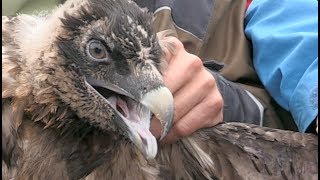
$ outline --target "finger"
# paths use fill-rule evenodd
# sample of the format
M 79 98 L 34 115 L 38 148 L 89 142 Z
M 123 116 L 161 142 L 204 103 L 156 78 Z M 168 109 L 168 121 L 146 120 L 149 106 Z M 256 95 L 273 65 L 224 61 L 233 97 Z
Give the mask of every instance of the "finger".
M 201 128 L 207 127 L 211 127 L 223 121 L 223 111 L 222 109 L 223 105 L 222 101 L 218 99 L 216 102 L 208 104 L 209 103 L 202 103 L 197 106 L 191 111 L 183 117 L 179 121 L 175 123 L 172 129 L 164 139 L 161 143 L 161 144 L 168 143 L 172 143 L 181 138 L 189 135 Z M 209 114 L 203 112 L 208 112 L 206 111 L 213 112 Z
M 154 116 L 151 120 L 150 128 L 150 132 L 154 135 L 156 139 L 159 139 L 161 135 L 162 127 L 159 119 L 158 119 Z
M 220 95 L 216 92 L 216 93 L 213 91 L 218 91 L 215 81 L 212 75 L 207 71 L 203 69 L 203 71 L 201 71 L 188 83 L 181 89 L 177 92 L 175 93 L 174 98 L 175 113 L 173 122 L 175 123 L 178 120 L 185 115 L 201 102 L 204 101 L 205 97 L 210 96 L 207 94 L 213 93 L 218 94 L 212 98 L 216 98 Z M 151 127 L 150 129 L 154 136 L 158 138 L 161 132 L 161 127 L 158 119 L 154 118 L 153 118 L 151 122 Z M 199 88 L 201 91 L 201 93 L 199 93 Z
M 175 107 L 174 122 L 175 122 L 182 117 L 188 113 L 194 107 L 201 102 L 205 100 L 204 99 L 209 93 L 213 93 L 213 90 L 216 90 L 215 85 L 215 81 L 212 75 L 207 71 L 203 69 L 203 71 L 201 71 L 197 74 L 185 85 L 174 94 L 174 101 Z
M 173 58 L 172 59 L 169 66 L 168 67 L 163 76 L 163 79 L 165 84 L 173 94 L 186 84 L 189 80 L 193 78 L 193 76 L 203 68 L 203 66 L 202 62 L 200 58 L 183 50 L 183 51 Z

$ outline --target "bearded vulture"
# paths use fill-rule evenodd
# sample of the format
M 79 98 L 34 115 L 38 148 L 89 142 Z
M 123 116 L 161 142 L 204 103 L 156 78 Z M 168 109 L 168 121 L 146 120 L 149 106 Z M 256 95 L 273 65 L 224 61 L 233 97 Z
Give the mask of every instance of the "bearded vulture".
M 11 179 L 59 180 L 70 179 L 97 179 L 124 180 L 161 179 L 165 180 L 214 179 L 234 180 L 247 179 L 317 179 L 318 171 L 318 137 L 314 135 L 260 127 L 241 123 L 223 123 L 211 128 L 199 130 L 190 136 L 172 144 L 159 147 L 156 139 L 149 130 L 151 116 L 154 115 L 161 120 L 163 138 L 172 126 L 173 112 L 173 96 L 163 82 L 161 74 L 166 66 L 162 50 L 166 44 L 151 30 L 152 15 L 129 0 L 69 0 L 48 15 L 33 16 L 20 14 L 14 17 L 2 17 L 2 178 L 6 180 Z

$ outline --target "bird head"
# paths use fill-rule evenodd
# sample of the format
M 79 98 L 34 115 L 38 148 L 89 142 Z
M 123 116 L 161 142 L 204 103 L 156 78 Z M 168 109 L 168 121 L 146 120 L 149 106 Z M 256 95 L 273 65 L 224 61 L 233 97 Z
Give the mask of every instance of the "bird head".
M 50 81 L 55 88 L 55 92 L 64 103 L 68 104 L 78 117 L 103 131 L 115 133 L 132 141 L 147 158 L 155 158 L 157 151 L 157 142 L 154 136 L 149 131 L 152 113 L 158 118 L 162 125 L 161 139 L 166 135 L 172 124 L 173 114 L 173 97 L 169 90 L 164 84 L 161 71 L 162 57 L 162 51 L 157 38 L 151 27 L 152 15 L 138 7 L 134 2 L 123 0 L 90 0 L 77 3 L 73 1 L 67 1 L 60 11 L 58 32 L 53 44 L 57 53 L 57 62 L 59 66 L 54 67 Z

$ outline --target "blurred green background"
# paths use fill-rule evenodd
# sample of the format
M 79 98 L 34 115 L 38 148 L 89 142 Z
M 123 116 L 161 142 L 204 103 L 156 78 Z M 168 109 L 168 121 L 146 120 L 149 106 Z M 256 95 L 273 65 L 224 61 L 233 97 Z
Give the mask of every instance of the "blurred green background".
M 61 0 L 2 0 L 2 15 L 14 15 L 17 13 L 33 14 L 42 11 L 46 11 L 51 10 L 61 3 Z

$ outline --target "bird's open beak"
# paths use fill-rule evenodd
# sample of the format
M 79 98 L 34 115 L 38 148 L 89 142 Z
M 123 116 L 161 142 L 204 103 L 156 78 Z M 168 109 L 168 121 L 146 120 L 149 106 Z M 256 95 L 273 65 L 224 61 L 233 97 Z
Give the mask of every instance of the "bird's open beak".
M 116 113 L 115 114 L 119 117 L 114 119 L 114 122 L 138 148 L 148 160 L 156 157 L 158 147 L 156 139 L 150 132 L 151 117 L 151 113 L 155 115 L 160 120 L 162 127 L 161 139 L 166 136 L 172 125 L 174 111 L 173 96 L 167 87 L 163 86 L 159 86 L 144 93 L 138 99 L 136 98 L 125 90 L 113 84 L 107 84 L 100 81 L 88 78 L 87 82 L 93 87 L 104 97 Z M 112 92 L 105 93 L 107 90 Z
M 164 87 L 160 87 L 160 88 L 152 90 L 144 95 L 141 101 L 141 103 L 151 110 L 152 113 L 159 119 L 162 126 L 162 130 L 160 140 L 161 140 L 166 136 L 172 125 L 174 109 L 173 105 L 174 105 L 173 101 L 173 97 L 171 93 L 168 88 Z
M 157 142 L 155 138 L 151 133 L 149 129 L 150 129 L 151 119 L 150 113 L 147 115 L 148 112 L 142 112 L 149 110 L 160 120 L 162 127 L 162 131 L 160 139 L 166 136 L 172 125 L 173 115 L 174 110 L 173 109 L 173 98 L 171 93 L 168 88 L 164 87 L 160 87 L 149 92 L 145 94 L 142 98 L 140 103 L 147 108 L 144 111 L 142 106 L 141 110 L 140 117 L 146 119 L 143 119 L 139 122 L 135 122 L 124 120 L 127 124 L 129 128 L 129 136 L 131 140 L 139 149 L 144 155 L 148 159 L 152 159 L 156 157 L 158 147 L 157 146 Z

